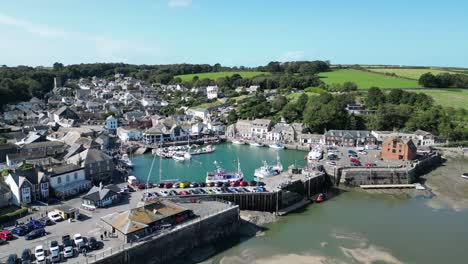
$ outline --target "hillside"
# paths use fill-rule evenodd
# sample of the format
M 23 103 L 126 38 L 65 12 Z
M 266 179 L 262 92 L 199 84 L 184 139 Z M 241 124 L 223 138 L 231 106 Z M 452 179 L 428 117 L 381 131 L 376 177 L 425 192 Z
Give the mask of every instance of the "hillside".
M 368 70 L 379 73 L 383 73 L 394 74 L 398 76 L 399 76 L 416 80 L 418 80 L 421 75 L 429 72 L 435 75 L 442 73 L 448 73 L 452 74 L 457 73 L 465 73 L 462 71 L 447 70 L 443 69 L 433 68 L 422 69 L 424 68 L 419 69 L 413 68 L 376 68 L 370 67 L 372 68 L 367 68 Z
M 416 80 L 411 80 L 405 79 L 362 71 L 350 69 L 341 69 L 339 70 L 335 70 L 328 72 L 324 72 L 319 74 L 321 80 L 327 84 L 338 83 L 343 83 L 348 81 L 353 82 L 357 84 L 359 89 L 367 89 L 374 86 L 381 88 L 416 88 L 420 87 Z
M 200 80 L 206 78 L 210 79 L 215 80 L 222 77 L 232 76 L 234 74 L 238 74 L 243 78 L 251 78 L 259 75 L 266 74 L 270 74 L 266 72 L 250 71 L 230 71 L 228 72 L 211 72 L 203 73 L 191 74 L 177 75 L 173 77 L 177 78 L 178 77 L 182 79 L 182 81 L 189 81 L 193 79 L 193 77 L 198 76 Z

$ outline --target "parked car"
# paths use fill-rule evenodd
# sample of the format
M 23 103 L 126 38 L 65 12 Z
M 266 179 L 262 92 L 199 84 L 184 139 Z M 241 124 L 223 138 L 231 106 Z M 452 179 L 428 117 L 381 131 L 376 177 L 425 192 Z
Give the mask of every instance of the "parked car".
M 52 221 L 57 222 L 62 221 L 63 219 L 57 212 L 51 211 L 53 212 L 50 212 L 49 211 L 48 216 Z
M 82 240 L 76 243 L 76 247 L 78 252 L 81 253 L 82 253 L 88 250 L 88 249 L 83 239 Z
M 169 193 L 170 196 L 177 196 L 178 194 L 175 190 L 171 190 Z
M 249 185 L 252 186 L 256 186 L 257 185 L 257 181 L 253 180 L 249 182 Z
M 205 187 L 208 185 L 204 182 L 200 182 L 199 185 L 199 187 Z
M 215 188 L 214 191 L 216 194 L 220 194 L 224 192 L 219 188 Z
M 10 254 L 7 259 L 6 264 L 14 264 L 18 263 L 19 260 L 17 255 L 15 254 Z
M 74 257 L 74 251 L 72 246 L 66 246 L 68 247 L 64 247 L 63 252 L 64 259 L 65 258 L 69 258 Z
M 230 182 L 224 182 L 222 186 L 223 187 L 230 187 Z
M 197 189 L 200 194 L 207 194 L 207 193 L 204 189 L 200 188 Z
M 7 240 L 3 239 L 0 239 L 0 245 L 3 245 L 7 243 Z
M 46 233 L 44 229 L 45 228 L 39 228 L 34 230 L 33 230 L 27 234 L 25 238 L 27 239 L 25 240 L 31 240 L 36 238 L 41 237 L 46 235 Z
M 213 182 L 210 182 L 206 183 L 206 186 L 209 187 L 214 187 L 215 185 L 215 183 Z
M 170 182 L 168 182 L 164 184 L 164 188 L 166 188 L 167 189 L 172 187 L 174 185 Z
M 1 231 L 0 234 L 0 239 L 9 240 L 13 239 L 14 238 L 11 232 L 6 230 L 5 231 Z
M 54 224 L 54 220 L 53 222 L 49 217 L 44 217 L 38 220 L 38 221 L 42 223 L 45 226 L 49 226 Z
M 166 190 L 160 190 L 159 193 L 161 196 L 169 196 L 169 192 Z
M 374 163 L 365 163 L 365 167 L 374 167 L 377 165 Z
M 179 192 L 179 195 L 188 195 L 189 194 L 188 191 L 183 190 Z
M 144 190 L 145 188 L 145 184 L 141 183 L 140 184 L 139 183 L 137 187 L 139 188 L 137 189 Z
M 357 152 L 359 153 L 357 154 L 362 155 L 367 155 L 367 152 L 364 150 L 362 150 Z
M 187 182 L 182 182 L 179 184 L 180 188 L 186 188 L 190 187 L 190 182 L 186 181 Z
M 88 249 L 91 250 L 96 250 L 100 248 L 101 247 L 101 243 L 97 241 L 95 237 L 90 237 L 87 243 Z
M 29 226 L 25 225 L 18 225 L 20 226 L 16 226 L 13 230 L 12 228 L 11 232 L 16 235 L 23 236 L 27 234 L 30 230 Z
M 258 186 L 253 189 L 257 192 L 263 192 L 266 190 L 262 187 Z
M 83 236 L 82 238 L 81 234 L 78 233 L 74 235 L 73 238 L 73 242 L 75 245 L 76 247 L 78 243 L 83 242 Z
M 243 191 L 247 193 L 252 191 L 248 189 L 244 187 L 245 188 L 242 188 Z
M 158 184 L 159 189 L 160 188 L 164 188 L 165 183 L 162 182 Z
M 192 188 L 200 187 L 198 186 L 200 185 L 196 182 L 192 182 L 189 186 Z
M 44 228 L 44 226 L 40 221 L 33 219 L 30 221 L 29 221 L 27 225 L 28 225 L 30 229 L 35 229 Z
M 24 249 L 21 255 L 21 258 L 22 264 L 28 263 L 32 263 L 33 259 L 33 257 L 30 249 Z
M 56 262 L 60 261 L 60 253 L 59 246 L 58 242 L 54 240 L 55 241 L 51 241 L 50 244 L 49 250 L 51 255 L 51 260 L 52 262 Z
M 73 246 L 72 243 L 70 236 L 71 235 L 64 235 L 66 236 L 62 236 L 62 245 L 64 248 L 67 247 Z
M 208 189 L 206 190 L 208 194 L 214 194 L 215 193 L 212 189 Z
M 361 166 L 361 163 L 359 162 L 351 162 L 351 166 Z
M 355 163 L 359 163 L 360 161 L 358 159 L 354 158 L 350 158 L 350 162 Z
M 232 187 L 239 186 L 240 182 L 241 181 L 232 181 L 228 184 Z
M 264 186 L 267 184 L 263 183 L 265 182 L 259 181 L 257 182 L 257 186 Z
M 36 262 L 38 263 L 43 262 L 47 261 L 46 260 L 45 252 L 42 245 L 39 245 L 35 247 L 35 254 Z
M 223 182 L 216 182 L 215 185 L 215 187 L 222 187 L 223 186 Z
M 241 180 L 239 183 L 240 186 L 248 186 L 249 184 L 247 181 Z

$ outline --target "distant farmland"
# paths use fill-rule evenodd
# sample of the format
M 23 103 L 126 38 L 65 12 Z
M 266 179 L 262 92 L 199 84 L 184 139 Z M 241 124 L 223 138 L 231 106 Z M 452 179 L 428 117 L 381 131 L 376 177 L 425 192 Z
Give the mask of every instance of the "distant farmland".
M 426 69 L 422 69 L 402 68 L 369 68 L 367 69 L 374 72 L 383 73 L 394 73 L 395 75 L 407 78 L 418 80 L 421 75 L 429 72 L 435 75 L 437 74 L 444 73 L 464 73 L 462 72 L 457 72 L 441 69 L 430 68 Z
M 434 99 L 435 103 L 446 107 L 463 108 L 468 110 L 468 89 L 455 89 L 447 88 L 445 89 L 423 89 L 413 90 L 411 91 L 421 92 L 431 96 Z
M 189 81 L 193 79 L 193 77 L 198 76 L 200 80 L 206 78 L 210 79 L 215 80 L 222 77 L 232 76 L 234 74 L 238 74 L 243 78 L 251 78 L 259 75 L 266 74 L 270 74 L 266 72 L 246 71 L 233 71 L 231 72 L 212 72 L 202 73 L 192 74 L 178 75 L 174 77 L 178 77 L 182 79 L 182 81 Z
M 324 72 L 319 74 L 321 80 L 327 84 L 337 83 L 341 84 L 348 81 L 353 82 L 357 84 L 359 89 L 367 89 L 374 86 L 381 88 L 416 88 L 420 87 L 416 80 L 411 80 L 405 79 L 373 73 L 362 71 L 350 69 L 343 69 L 339 70 L 335 70 L 330 72 Z

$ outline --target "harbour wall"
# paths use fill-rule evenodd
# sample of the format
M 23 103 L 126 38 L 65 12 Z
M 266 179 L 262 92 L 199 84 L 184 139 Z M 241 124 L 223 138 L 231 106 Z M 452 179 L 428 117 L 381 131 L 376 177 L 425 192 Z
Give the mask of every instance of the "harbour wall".
M 173 263 L 175 259 L 179 259 L 184 256 L 193 253 L 193 249 L 206 245 L 211 245 L 215 244 L 219 241 L 223 241 L 227 239 L 239 239 L 240 217 L 239 208 L 235 206 L 209 217 L 201 219 L 190 224 L 179 228 L 174 229 L 169 232 L 143 242 L 136 243 L 125 249 L 117 252 L 102 259 L 97 260 L 93 263 L 107 264 L 124 263 L 141 263 L 156 264 Z
M 325 170 L 332 180 L 334 184 L 338 186 L 341 183 L 350 186 L 370 185 L 401 184 L 409 184 L 414 183 L 419 176 L 440 165 L 442 161 L 441 155 L 438 153 L 432 153 L 428 155 L 421 157 L 417 161 L 413 161 L 402 166 L 376 167 L 345 167 L 337 168 L 330 166 L 324 166 Z

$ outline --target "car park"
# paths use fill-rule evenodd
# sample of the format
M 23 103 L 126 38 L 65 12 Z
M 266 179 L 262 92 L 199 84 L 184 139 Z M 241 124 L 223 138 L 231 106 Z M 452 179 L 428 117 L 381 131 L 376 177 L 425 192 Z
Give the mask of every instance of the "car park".
M 28 233 L 25 237 L 26 240 L 31 240 L 36 238 L 41 237 L 46 235 L 44 228 L 40 228 L 38 229 L 32 230 L 32 231 Z
M 50 212 L 49 211 L 48 216 L 52 221 L 57 222 L 62 221 L 63 219 L 58 213 L 53 211 L 54 212 Z
M 10 240 L 13 239 L 13 236 L 11 232 L 6 230 L 2 231 L 0 233 L 0 239 L 6 240 Z
M 17 255 L 15 254 L 10 254 L 7 259 L 6 264 L 14 264 L 18 263 L 18 259 L 19 260 Z
M 17 226 L 11 230 L 11 234 L 12 233 L 19 236 L 23 236 L 27 234 L 30 230 L 29 226 L 25 225 L 20 225 L 18 226 Z
M 37 264 L 38 263 L 42 263 L 46 261 L 45 251 L 44 250 L 42 245 L 39 245 L 35 247 L 35 251 L 34 252 Z
M 21 255 L 21 263 L 23 264 L 28 263 L 32 263 L 33 257 L 30 249 L 24 249 Z

